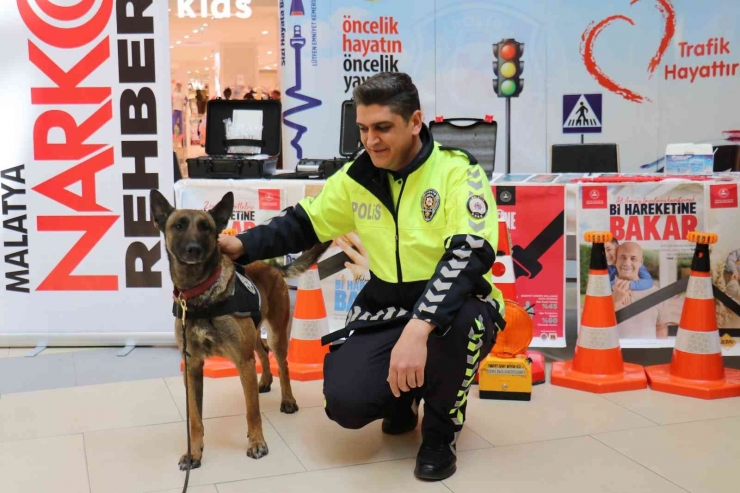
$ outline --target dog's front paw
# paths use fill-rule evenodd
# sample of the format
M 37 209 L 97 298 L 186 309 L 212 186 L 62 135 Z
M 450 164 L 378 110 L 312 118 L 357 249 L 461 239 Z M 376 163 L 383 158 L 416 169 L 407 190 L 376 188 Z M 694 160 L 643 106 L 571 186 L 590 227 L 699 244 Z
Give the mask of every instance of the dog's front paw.
M 184 454 L 181 458 L 179 462 L 179 467 L 181 471 L 186 471 L 188 468 L 188 455 Z M 190 469 L 198 469 L 201 465 L 201 459 L 192 459 L 190 466 Z
M 263 441 L 259 441 L 261 442 L 256 442 L 250 445 L 247 451 L 247 456 L 248 456 L 254 459 L 259 459 L 264 456 L 268 455 L 268 445 Z
M 299 408 L 296 401 L 292 400 L 293 401 L 285 401 L 281 402 L 281 404 L 280 411 L 287 414 L 292 414 L 298 411 Z

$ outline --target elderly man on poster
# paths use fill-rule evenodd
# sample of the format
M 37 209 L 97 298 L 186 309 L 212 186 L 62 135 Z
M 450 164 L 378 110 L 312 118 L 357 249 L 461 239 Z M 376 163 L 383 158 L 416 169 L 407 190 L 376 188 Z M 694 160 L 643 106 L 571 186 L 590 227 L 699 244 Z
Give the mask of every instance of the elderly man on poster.
M 655 286 L 639 291 L 631 289 L 630 284 L 639 278 L 639 273 L 644 261 L 642 249 L 636 242 L 627 242 L 620 245 L 617 250 L 615 263 L 617 271 L 613 291 L 613 297 L 615 312 L 657 291 Z M 670 299 L 656 305 L 618 324 L 618 328 L 620 339 L 659 339 L 668 337 L 668 327 L 670 323 L 677 323 L 680 319 L 680 307 L 674 307 Z

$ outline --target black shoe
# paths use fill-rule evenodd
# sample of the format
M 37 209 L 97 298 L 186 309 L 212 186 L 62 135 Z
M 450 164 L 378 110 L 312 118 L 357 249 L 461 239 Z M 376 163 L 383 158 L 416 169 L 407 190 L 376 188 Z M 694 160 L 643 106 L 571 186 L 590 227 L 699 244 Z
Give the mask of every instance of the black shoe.
M 382 424 L 382 432 L 389 435 L 400 435 L 414 430 L 418 423 L 418 405 L 414 402 L 411 406 L 402 408 L 397 412 L 390 416 L 384 417 Z
M 417 478 L 427 480 L 438 481 L 446 479 L 452 476 L 456 471 L 456 458 L 454 446 L 446 443 L 440 440 L 430 440 L 423 441 L 416 459 L 416 465 L 414 473 Z

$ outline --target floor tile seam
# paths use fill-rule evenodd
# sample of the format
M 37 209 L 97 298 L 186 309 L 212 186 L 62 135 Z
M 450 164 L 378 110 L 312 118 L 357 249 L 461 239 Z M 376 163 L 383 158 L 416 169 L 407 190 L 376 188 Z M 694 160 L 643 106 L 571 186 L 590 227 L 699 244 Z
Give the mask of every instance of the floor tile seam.
M 393 462 L 405 461 L 416 458 L 414 456 L 407 457 L 402 457 L 371 462 L 367 462 L 352 464 L 347 464 L 339 466 L 316 468 L 318 469 L 307 469 L 304 471 L 297 471 L 285 473 L 272 474 L 253 478 L 243 479 L 213 483 L 218 491 L 220 492 L 219 485 L 224 485 L 249 481 L 286 476 L 292 476 L 301 474 L 318 473 L 351 468 L 368 466 Z
M 162 378 L 162 380 L 172 400 L 172 401 L 176 408 L 181 419 L 181 421 L 185 421 L 187 416 L 183 416 L 177 401 L 170 387 L 167 383 L 166 378 Z M 186 402 L 185 403 L 186 408 L 188 404 L 187 402 Z
M 643 429 L 647 430 L 680 426 L 690 424 L 723 420 L 727 420 L 740 419 L 740 411 L 737 415 L 692 419 L 684 421 L 667 423 L 656 426 L 611 431 L 595 433 L 592 435 L 605 435 L 613 433 L 617 433 Z
M 629 412 L 634 415 L 649 421 L 657 426 L 662 426 L 664 425 L 653 420 L 648 417 L 641 414 L 636 411 L 625 406 L 617 402 L 613 401 L 602 395 L 594 394 L 606 401 L 616 406 Z
M 290 452 L 296 459 L 300 465 L 304 470 L 303 472 L 307 472 L 308 469 L 298 455 L 292 448 L 287 440 L 283 437 L 278 428 L 269 418 L 265 412 L 260 412 L 262 418 L 266 420 L 277 434 L 282 441 Z
M 87 453 L 87 446 L 85 436 L 84 434 L 80 434 L 82 435 L 83 445 L 83 450 L 85 458 L 86 471 L 87 475 L 88 483 L 88 487 L 89 493 L 92 493 L 92 483 L 90 474 L 90 470 L 88 458 Z
M 75 371 L 75 385 L 71 386 L 65 385 L 64 386 L 24 390 L 11 392 L 7 392 L 3 395 L 14 395 L 27 394 L 32 392 L 36 392 L 59 391 L 71 389 L 82 389 L 91 387 L 111 385 L 145 382 L 155 382 L 161 380 L 165 380 L 168 378 L 177 378 L 175 377 L 166 377 L 156 376 L 138 379 L 106 382 L 83 384 L 81 385 L 77 383 L 76 376 L 76 369 Z
M 96 433 L 101 433 L 109 431 L 130 430 L 140 428 L 146 428 L 155 426 L 159 426 L 171 424 L 179 424 L 185 421 L 181 419 L 176 421 L 168 421 L 156 423 L 150 423 L 138 425 L 118 427 L 95 429 L 80 431 L 76 431 L 69 433 L 46 435 L 29 438 L 16 439 L 12 440 L 2 440 L 0 437 L 0 445 L 4 444 L 26 442 L 36 440 L 59 438 Z
M 687 493 L 691 493 L 691 491 L 677 484 L 673 481 L 654 470 L 646 465 L 641 463 L 618 450 L 601 440 L 597 436 L 591 435 L 591 439 L 592 438 L 616 453 L 649 472 L 673 485 L 679 489 Z

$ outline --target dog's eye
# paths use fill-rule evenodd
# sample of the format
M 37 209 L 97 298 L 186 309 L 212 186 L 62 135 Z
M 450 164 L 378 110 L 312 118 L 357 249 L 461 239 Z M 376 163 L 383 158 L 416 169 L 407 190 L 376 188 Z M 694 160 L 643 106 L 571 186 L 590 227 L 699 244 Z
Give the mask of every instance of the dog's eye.
M 184 222 L 180 221 L 173 224 L 173 228 L 178 231 L 184 230 L 186 228 L 186 224 Z
M 198 224 L 199 230 L 203 232 L 209 232 L 211 229 L 210 224 L 206 221 L 199 221 Z

